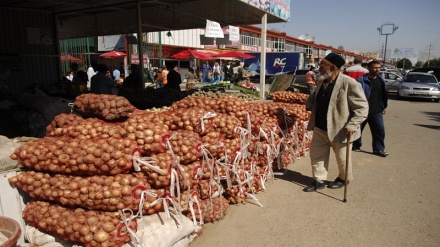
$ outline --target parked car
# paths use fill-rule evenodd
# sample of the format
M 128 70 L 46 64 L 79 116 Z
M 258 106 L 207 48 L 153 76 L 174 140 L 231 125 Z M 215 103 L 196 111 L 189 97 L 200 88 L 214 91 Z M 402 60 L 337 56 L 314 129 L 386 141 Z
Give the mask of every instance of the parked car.
M 440 67 L 427 67 L 425 68 L 416 68 L 411 71 L 412 72 L 421 72 L 430 73 L 434 75 L 436 77 L 439 82 L 440 80 Z
M 397 93 L 399 85 L 402 80 L 403 77 L 399 74 L 387 71 L 380 71 L 379 74 L 380 77 L 384 79 L 386 88 L 389 93 Z
M 431 99 L 436 102 L 440 102 L 440 84 L 436 78 L 433 74 L 418 72 L 409 72 L 403 79 L 399 86 L 397 93 L 397 97 L 401 99 L 404 98 L 412 98 L 427 99 Z

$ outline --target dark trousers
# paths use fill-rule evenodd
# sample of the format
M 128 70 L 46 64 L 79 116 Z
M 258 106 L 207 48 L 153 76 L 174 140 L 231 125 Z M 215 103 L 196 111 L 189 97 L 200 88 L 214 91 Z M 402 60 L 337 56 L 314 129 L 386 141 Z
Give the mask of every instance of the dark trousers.
M 385 131 L 383 117 L 383 113 L 381 112 L 379 113 L 373 114 L 369 114 L 367 118 L 361 125 L 361 134 L 367 123 L 368 123 L 371 131 L 372 137 L 372 147 L 373 151 L 384 151 L 385 149 L 384 138 L 385 140 Z M 353 144 L 353 148 L 356 149 L 360 149 L 362 145 L 362 137 L 360 137 L 360 138 L 354 141 Z

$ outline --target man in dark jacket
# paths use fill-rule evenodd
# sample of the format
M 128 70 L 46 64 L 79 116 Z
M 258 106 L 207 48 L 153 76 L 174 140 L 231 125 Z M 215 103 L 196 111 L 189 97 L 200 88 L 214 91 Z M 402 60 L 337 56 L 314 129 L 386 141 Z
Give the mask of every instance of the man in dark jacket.
M 180 86 L 181 82 L 182 82 L 180 73 L 177 71 L 179 70 L 177 65 L 168 73 L 167 78 L 168 83 L 164 86 L 166 87 L 175 89 L 181 91 Z
M 361 124 L 361 133 L 367 123 L 369 124 L 372 136 L 372 144 L 373 154 L 383 157 L 385 157 L 389 154 L 385 152 L 385 146 L 384 142 L 385 136 L 385 132 L 383 116 L 386 112 L 388 97 L 385 85 L 385 81 L 377 74 L 380 72 L 381 66 L 380 62 L 376 61 L 372 61 L 368 63 L 367 68 L 369 72 L 363 76 L 359 77 L 357 80 L 362 86 L 369 104 L 369 111 L 367 119 Z M 362 144 L 362 140 L 361 137 L 353 142 L 353 151 L 360 151 Z
M 110 73 L 108 67 L 104 64 L 99 64 L 98 67 L 98 73 L 91 77 L 91 93 L 100 94 L 112 94 L 112 88 L 114 88 L 118 86 L 119 85 L 116 81 L 112 80 L 111 76 L 107 76 L 107 73 Z

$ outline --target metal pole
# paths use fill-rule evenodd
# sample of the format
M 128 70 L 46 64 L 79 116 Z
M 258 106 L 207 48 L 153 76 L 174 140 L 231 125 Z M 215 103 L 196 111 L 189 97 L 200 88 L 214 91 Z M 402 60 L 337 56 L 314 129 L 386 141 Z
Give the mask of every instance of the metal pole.
M 159 66 L 160 68 L 163 64 L 162 63 L 162 42 L 161 35 L 161 31 L 158 32 L 159 38 L 158 36 L 159 45 L 159 49 L 158 54 L 159 52 L 158 56 L 159 54 Z
M 384 35 L 386 36 L 385 46 L 383 60 L 383 68 L 385 68 L 386 58 L 387 43 L 387 40 L 388 34 Z
M 141 3 L 140 0 L 137 4 L 137 8 L 138 26 L 138 49 L 139 55 L 138 53 L 139 60 L 139 64 L 141 72 L 140 74 L 142 85 L 143 83 L 144 72 L 143 53 L 143 41 L 142 28 L 141 9 Z M 141 86 L 144 87 L 144 85 Z
M 265 14 L 262 18 L 261 40 L 262 44 L 261 45 L 261 49 L 260 54 L 261 52 L 260 59 L 260 99 L 265 99 L 265 84 L 266 64 L 266 47 L 267 27 L 267 14 Z

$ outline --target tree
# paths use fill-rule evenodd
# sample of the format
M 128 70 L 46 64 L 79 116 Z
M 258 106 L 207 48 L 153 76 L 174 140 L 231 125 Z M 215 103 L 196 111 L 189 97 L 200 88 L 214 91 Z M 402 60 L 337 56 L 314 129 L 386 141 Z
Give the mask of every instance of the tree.
M 418 60 L 414 67 L 416 68 L 420 68 L 423 67 L 423 62 L 419 60 L 419 62 Z
M 398 61 L 396 66 L 397 68 L 410 69 L 412 68 L 412 63 L 409 59 L 405 58 L 402 59 Z
M 424 63 L 423 67 L 436 67 L 440 67 L 440 58 L 434 58 L 436 59 L 429 60 L 429 66 L 428 65 L 428 61 Z

